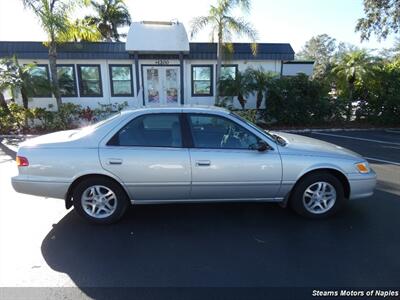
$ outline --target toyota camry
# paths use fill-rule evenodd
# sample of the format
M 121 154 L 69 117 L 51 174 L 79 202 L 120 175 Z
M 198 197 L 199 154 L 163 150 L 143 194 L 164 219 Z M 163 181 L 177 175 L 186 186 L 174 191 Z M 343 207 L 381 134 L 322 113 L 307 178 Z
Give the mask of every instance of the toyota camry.
M 57 132 L 31 139 L 20 145 L 17 155 L 18 175 L 12 178 L 13 187 L 17 192 L 40 196 L 64 199 L 67 208 L 73 207 L 79 215 L 94 223 L 112 223 L 121 219 L 130 204 L 138 204 L 239 201 L 262 202 L 276 202 L 289 207 L 302 216 L 313 218 L 322 218 L 330 216 L 342 209 L 349 200 L 371 196 L 376 183 L 376 174 L 360 155 L 336 145 L 303 136 L 280 132 L 268 132 L 227 110 L 214 107 L 180 107 L 176 108 L 148 108 L 123 111 L 97 124 L 81 129 Z

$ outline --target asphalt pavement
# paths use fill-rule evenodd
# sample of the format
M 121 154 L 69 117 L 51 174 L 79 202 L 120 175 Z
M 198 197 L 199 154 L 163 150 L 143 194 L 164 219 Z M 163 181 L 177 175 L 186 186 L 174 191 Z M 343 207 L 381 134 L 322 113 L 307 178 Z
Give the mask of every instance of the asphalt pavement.
M 0 287 L 74 287 L 75 296 L 98 298 L 95 287 L 304 287 L 312 288 L 335 287 L 400 287 L 400 132 L 381 131 L 324 132 L 303 134 L 349 148 L 369 158 L 372 166 L 378 175 L 378 184 L 374 197 L 350 201 L 345 209 L 333 218 L 319 221 L 304 219 L 275 204 L 202 204 L 133 206 L 120 223 L 109 226 L 95 226 L 82 221 L 73 210 L 65 210 L 63 201 L 18 194 L 11 188 L 10 177 L 17 172 L 13 158 L 14 152 L 0 143 Z M 63 292 L 56 290 L 53 296 Z

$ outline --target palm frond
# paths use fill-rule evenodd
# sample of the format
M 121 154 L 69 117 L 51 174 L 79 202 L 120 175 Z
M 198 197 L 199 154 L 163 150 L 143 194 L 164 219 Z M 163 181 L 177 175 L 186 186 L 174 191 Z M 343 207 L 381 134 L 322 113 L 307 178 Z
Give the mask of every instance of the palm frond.
M 250 11 L 251 7 L 251 1 L 249 0 L 231 0 L 236 3 L 234 4 L 238 6 L 245 12 L 248 13 Z
M 96 14 L 97 15 L 85 17 L 87 18 L 91 18 L 91 24 L 96 24 L 103 37 L 104 40 L 111 41 L 118 41 L 122 35 L 118 31 L 118 27 L 129 26 L 132 21 L 128 8 L 123 0 L 103 0 L 100 3 L 96 1 L 92 0 L 91 4 Z
M 210 25 L 211 18 L 208 16 L 199 16 L 201 17 L 196 17 L 192 19 L 191 24 L 191 32 L 190 34 L 191 38 L 192 38 L 198 34 L 198 32 L 205 28 L 209 23 Z
M 248 38 L 253 42 L 255 42 L 258 38 L 258 32 L 254 28 L 251 23 L 250 23 L 246 21 L 242 18 L 236 18 L 229 16 L 225 16 L 227 28 L 232 31 L 240 37 L 244 36 Z
M 98 31 L 97 26 L 93 24 L 89 24 L 89 20 L 85 19 L 81 20 L 78 19 L 72 22 L 69 22 L 68 26 L 68 30 L 60 34 L 59 39 L 60 42 L 79 41 L 100 41 L 102 37 L 100 32 Z

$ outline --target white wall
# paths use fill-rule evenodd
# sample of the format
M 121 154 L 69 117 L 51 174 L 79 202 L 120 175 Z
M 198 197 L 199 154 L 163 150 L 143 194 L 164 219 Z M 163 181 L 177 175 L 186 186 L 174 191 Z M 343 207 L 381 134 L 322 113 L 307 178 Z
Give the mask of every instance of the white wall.
M 185 61 L 185 98 L 190 100 L 186 103 L 192 104 L 201 105 L 214 105 L 215 101 L 216 83 L 216 60 L 191 60 L 189 61 Z M 213 97 L 192 97 L 191 82 L 191 65 L 197 65 L 207 65 L 211 64 L 214 66 L 213 71 L 213 80 L 214 78 L 213 87 Z M 269 71 L 274 72 L 280 74 L 281 68 L 281 61 L 275 60 L 266 60 L 262 61 L 254 60 L 232 60 L 222 63 L 229 65 L 238 65 L 238 70 L 242 72 L 251 67 L 252 68 L 257 69 L 262 67 L 265 71 Z M 250 95 L 245 99 L 248 100 L 245 107 L 248 108 L 256 108 L 256 95 Z M 241 108 L 236 96 L 233 102 L 235 108 Z M 264 100 L 261 106 L 263 107 Z
M 98 103 L 105 104 L 110 104 L 128 102 L 129 106 L 135 107 L 139 106 L 135 97 L 112 97 L 111 94 L 110 83 L 109 64 L 132 64 L 132 60 L 72 60 L 58 59 L 56 64 L 75 64 L 75 69 L 76 83 L 79 96 L 79 86 L 77 64 L 96 64 L 100 65 L 103 95 L 102 97 L 63 97 L 62 100 L 65 103 L 72 103 L 81 105 L 83 107 L 87 107 L 94 108 L 98 107 Z M 56 104 L 56 101 L 54 97 L 34 97 L 29 100 L 28 104 L 30 108 L 38 107 L 47 108 L 51 103 L 55 108 Z M 48 60 L 29 60 L 19 59 L 20 64 L 34 63 L 39 64 L 48 64 Z M 133 64 L 132 66 L 133 86 L 136 92 L 135 82 L 136 84 L 135 75 L 135 69 Z M 22 104 L 22 99 L 20 94 L 18 92 L 16 102 Z
M 103 94 L 103 97 L 62 97 L 64 103 L 69 103 L 79 104 L 83 107 L 87 107 L 94 108 L 98 107 L 98 103 L 104 104 L 108 104 L 128 102 L 130 107 L 138 107 L 142 106 L 142 91 L 143 85 L 141 72 L 143 65 L 156 65 L 157 60 L 149 59 L 139 61 L 139 88 L 141 91 L 138 97 L 112 97 L 111 92 L 110 83 L 109 64 L 128 64 L 132 65 L 132 74 L 134 93 L 136 95 L 136 76 L 134 60 L 71 60 L 59 59 L 56 64 L 75 64 L 75 69 L 76 81 L 79 96 L 79 87 L 77 67 L 78 64 L 100 64 Z M 208 105 L 214 105 L 215 101 L 216 83 L 216 60 L 184 60 L 184 96 L 185 104 Z M 192 97 L 191 84 L 191 65 L 213 65 L 213 97 Z M 226 64 L 237 64 L 239 71 L 244 71 L 247 67 L 258 68 L 262 67 L 266 71 L 280 73 L 281 67 L 281 62 L 277 60 L 256 61 L 254 60 L 231 60 L 223 63 Z M 54 97 L 47 98 L 33 98 L 29 100 L 29 107 L 39 107 L 48 108 L 48 104 L 52 104 L 55 108 L 56 102 Z M 255 95 L 248 95 L 246 108 L 256 108 L 256 100 Z M 48 60 L 28 60 L 20 59 L 21 64 L 31 63 L 34 62 L 38 64 L 48 64 Z M 179 60 L 168 60 L 169 65 L 179 65 Z M 242 108 L 236 98 L 233 103 L 236 108 Z M 22 105 L 22 100 L 19 94 L 16 101 Z

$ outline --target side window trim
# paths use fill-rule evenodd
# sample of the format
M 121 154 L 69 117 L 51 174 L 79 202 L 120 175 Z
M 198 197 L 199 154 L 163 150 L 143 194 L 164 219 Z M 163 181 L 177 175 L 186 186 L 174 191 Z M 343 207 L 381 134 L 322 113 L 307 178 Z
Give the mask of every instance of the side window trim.
M 181 113 L 177 112 L 172 113 L 172 112 L 168 113 L 145 113 L 132 118 L 122 125 L 112 136 L 105 144 L 106 147 L 125 148 L 154 148 L 159 149 L 163 148 L 176 149 L 182 149 L 187 148 L 189 147 L 185 147 L 185 142 L 184 138 Z M 178 118 L 180 125 L 181 137 L 182 145 L 178 147 L 179 146 L 157 146 L 137 145 L 116 145 L 110 144 L 112 141 L 124 128 L 128 126 L 137 119 L 140 118 L 148 116 L 154 116 L 157 115 L 176 115 Z
M 184 148 L 193 148 L 194 146 L 193 138 L 192 136 L 190 124 L 187 113 L 180 113 L 180 120 L 181 130 L 183 145 Z
M 265 141 L 257 135 L 252 132 L 234 120 L 218 114 L 206 113 L 193 113 L 187 112 L 189 113 L 185 113 L 185 116 L 191 139 L 192 146 L 189 148 L 198 149 L 219 150 L 223 151 L 227 150 L 236 151 L 258 151 L 254 149 L 236 148 L 228 148 L 206 147 L 196 147 L 194 140 L 192 129 L 192 125 L 190 120 L 190 116 L 204 116 L 219 117 L 224 119 L 235 124 L 250 134 L 254 136 L 259 140 Z M 268 146 L 272 148 L 268 143 Z

